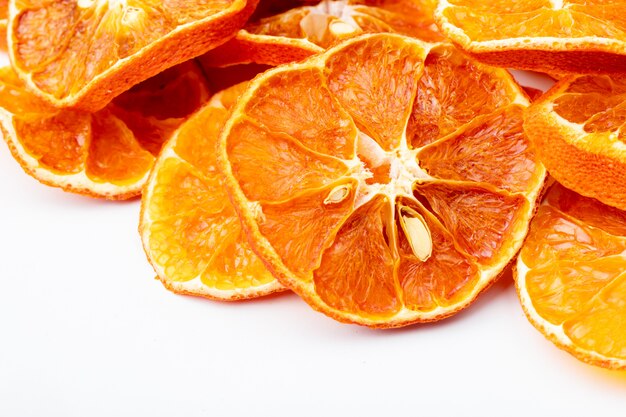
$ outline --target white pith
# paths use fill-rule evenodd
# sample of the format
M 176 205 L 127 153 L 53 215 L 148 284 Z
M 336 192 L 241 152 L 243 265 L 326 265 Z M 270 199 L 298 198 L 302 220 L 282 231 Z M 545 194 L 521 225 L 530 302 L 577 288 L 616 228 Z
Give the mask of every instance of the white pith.
M 552 9 L 556 10 L 563 9 L 564 7 L 564 1 L 562 0 L 550 0 L 551 5 Z
M 417 159 L 418 149 L 412 150 L 408 148 L 405 136 L 401 140 L 401 144 L 396 150 L 386 151 L 375 141 L 365 133 L 359 132 L 357 139 L 357 156 L 347 164 L 352 167 L 351 176 L 359 181 L 355 205 L 355 209 L 370 201 L 376 195 L 383 194 L 387 196 L 392 203 L 397 197 L 402 196 L 413 199 L 413 185 L 417 179 L 433 179 L 424 170 L 420 168 Z M 366 164 L 359 157 L 366 157 L 368 161 L 374 161 L 369 165 L 373 168 L 389 164 L 389 173 L 390 181 L 386 183 L 378 183 L 368 184 L 367 181 L 374 176 Z
M 355 12 L 352 6 L 348 4 L 348 0 L 342 0 L 340 1 L 323 1 L 315 6 L 304 7 L 310 12 L 300 21 L 300 26 L 309 38 L 323 39 L 327 30 L 336 35 L 341 35 L 353 33 L 362 30 L 353 17 Z M 329 19 L 334 17 L 341 21 L 335 21 L 328 25 Z
M 283 260 L 273 251 L 267 250 L 273 246 L 260 231 L 257 222 L 262 218 L 261 207 L 258 202 L 248 200 L 236 181 L 229 163 L 226 148 L 222 145 L 220 158 L 226 163 L 222 166 L 229 179 L 229 190 L 236 200 L 243 202 L 240 206 L 257 250 L 263 250 L 266 261 L 274 267 L 279 277 L 284 278 L 289 285 L 308 300 L 314 300 L 314 306 L 327 314 L 342 320 L 365 325 L 391 327 L 400 326 L 411 322 L 436 320 L 447 316 L 466 306 L 500 274 L 505 266 L 497 263 L 492 266 L 480 266 L 480 278 L 464 299 L 453 304 L 444 306 L 438 306 L 428 311 L 411 310 L 404 306 L 390 318 L 365 317 L 361 315 L 338 310 L 326 304 L 316 293 L 313 281 L 309 278 L 298 277 L 284 265 Z M 386 184 L 367 184 L 366 180 L 372 176 L 366 164 L 356 157 L 348 162 L 344 160 L 350 171 L 349 177 L 356 179 L 359 183 L 355 202 L 357 206 L 362 205 L 378 194 L 387 194 L 392 204 L 397 196 L 406 196 L 414 199 L 411 185 L 418 180 L 427 182 L 433 179 L 420 168 L 415 156 L 420 149 L 408 150 L 405 137 L 401 138 L 401 144 L 397 150 L 388 152 L 371 145 L 369 138 L 361 132 L 357 141 L 357 154 L 367 155 L 371 166 L 373 161 L 380 164 L 387 160 L 393 161 L 390 165 L 390 181 Z M 528 203 L 520 214 L 519 221 L 511 231 L 509 239 L 511 243 L 502 247 L 497 255 L 503 259 L 512 259 L 521 247 L 530 219 L 534 213 L 535 203 L 543 187 L 543 181 L 538 181 L 522 194 Z M 352 39 L 324 53 L 306 61 L 306 68 L 316 68 L 323 70 L 326 65 L 325 61 L 332 52 L 364 39 L 382 35 L 364 35 Z M 277 68 L 269 71 L 255 81 L 255 86 L 262 85 L 263 81 L 279 73 L 300 69 L 304 65 L 296 63 Z M 511 83 L 510 96 L 512 104 L 529 105 L 527 97 Z M 233 112 L 238 114 L 254 95 L 257 87 L 252 87 L 243 94 Z M 236 122 L 237 117 L 232 117 L 227 121 L 222 134 L 222 144 Z M 415 42 L 427 53 L 434 45 L 396 35 L 384 35 L 402 37 L 405 42 Z M 539 163 L 536 174 L 543 179 L 546 173 L 545 168 Z M 502 76 L 514 82 L 508 73 L 502 70 Z

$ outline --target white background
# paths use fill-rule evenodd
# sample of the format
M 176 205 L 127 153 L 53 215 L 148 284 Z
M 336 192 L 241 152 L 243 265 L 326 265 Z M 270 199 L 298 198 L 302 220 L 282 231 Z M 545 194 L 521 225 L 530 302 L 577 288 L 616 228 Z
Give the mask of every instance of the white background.
M 470 308 L 445 322 L 389 331 L 378 331 L 337 323 L 312 310 L 291 293 L 256 301 L 231 304 L 173 295 L 161 286 L 144 256 L 137 230 L 139 202 L 113 203 L 78 197 L 39 184 L 21 171 L 4 145 L 0 145 L 0 417 L 38 416 L 213 416 L 244 415 L 273 416 L 434 415 L 528 416 L 540 415 L 597 416 L 626 414 L 626 374 L 587 366 L 552 345 L 526 321 L 517 300 L 510 274 L 503 278 Z

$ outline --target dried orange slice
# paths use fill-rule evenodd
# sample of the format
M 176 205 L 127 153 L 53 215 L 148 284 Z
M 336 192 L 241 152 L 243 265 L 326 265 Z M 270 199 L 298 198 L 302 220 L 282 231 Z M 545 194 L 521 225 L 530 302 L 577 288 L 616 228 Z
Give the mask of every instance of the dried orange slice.
M 144 191 L 141 214 L 140 231 L 145 251 L 159 278 L 166 288 L 178 293 L 202 296 L 214 299 L 233 300 L 257 297 L 284 289 L 273 277 L 250 248 L 235 211 L 231 204 L 216 166 L 216 142 L 227 115 L 228 110 L 245 89 L 245 82 L 215 95 L 206 106 L 182 125 L 167 143 L 157 161 Z
M 595 198 L 607 204 L 626 211 L 626 75 L 606 76 L 586 76 L 564 78 L 528 109 L 525 124 L 526 131 L 536 144 L 541 159 L 554 178 L 565 186 L 585 196 Z
M 531 225 L 531 229 L 518 258 L 516 277 L 518 293 L 526 315 L 533 325 L 555 344 L 585 362 L 604 367 L 626 369 L 626 213 L 575 193 L 557 183 L 552 186 Z
M 9 21 L 9 51 L 15 70 L 31 91 L 57 107 L 73 107 L 88 111 L 99 111 L 116 96 L 133 86 L 175 65 L 200 55 L 225 42 L 239 30 L 254 10 L 258 0 L 146 1 L 60 0 L 21 0 L 11 2 Z
M 389 32 L 404 34 L 428 41 L 438 41 L 442 39 L 433 20 L 434 3 L 430 0 L 342 0 L 338 1 L 322 1 L 317 5 L 300 7 L 250 23 L 227 43 L 207 53 L 201 60 L 205 66 L 225 66 L 246 63 L 277 65 L 301 60 L 318 53 L 344 39 L 366 33 Z
M 80 194 L 111 199 L 125 199 L 139 194 L 163 142 L 187 117 L 209 99 L 209 92 L 203 75 L 198 65 L 191 61 L 170 69 L 140 84 L 118 97 L 104 109 L 93 113 L 76 110 L 54 108 L 29 92 L 9 66 L 0 70 L 0 125 L 4 137 L 15 158 L 26 172 L 42 183 Z
M 391 327 L 444 318 L 465 307 L 492 283 L 521 247 L 546 171 L 537 160 L 532 146 L 522 131 L 522 114 L 529 101 L 508 72 L 470 61 L 448 44 L 432 44 L 396 34 L 376 34 L 357 37 L 299 64 L 277 67 L 255 78 L 235 107 L 222 133 L 218 158 L 233 203 L 239 212 L 254 249 L 278 279 L 314 307 L 338 320 L 376 327 Z
M 531 0 L 509 1 L 441 0 L 435 14 L 435 19 L 446 36 L 476 59 L 493 65 L 553 73 L 613 73 L 626 71 L 626 0 Z

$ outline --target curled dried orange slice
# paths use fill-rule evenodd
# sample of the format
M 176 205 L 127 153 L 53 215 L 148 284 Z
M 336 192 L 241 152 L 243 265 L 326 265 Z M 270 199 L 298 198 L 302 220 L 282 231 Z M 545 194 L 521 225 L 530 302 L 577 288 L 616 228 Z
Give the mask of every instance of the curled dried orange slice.
M 528 109 L 525 124 L 526 131 L 536 144 L 541 159 L 553 177 L 565 186 L 585 196 L 596 198 L 606 204 L 626 211 L 626 76 L 622 75 L 607 76 L 603 75 L 595 76 L 586 75 L 566 78 L 560 81 L 539 100 Z
M 236 213 L 229 200 L 221 176 L 216 167 L 216 142 L 228 112 L 245 88 L 245 82 L 215 95 L 206 106 L 183 124 L 166 144 L 155 165 L 143 194 L 140 227 L 140 232 L 147 256 L 165 287 L 175 292 L 223 300 L 236 300 L 256 297 L 284 289 L 273 277 L 250 248 Z
M 313 307 L 341 321 L 377 327 L 390 327 L 440 319 L 463 309 L 494 281 L 520 248 L 546 174 L 522 130 L 522 114 L 529 100 L 507 72 L 470 61 L 447 44 L 431 44 L 391 33 L 356 37 L 304 62 L 275 68 L 254 79 L 235 107 L 222 133 L 218 158 L 232 200 L 248 232 L 254 250 L 282 283 L 295 291 Z
M 511 1 L 441 0 L 435 14 L 436 21 L 446 36 L 476 59 L 493 65 L 558 73 L 566 72 L 585 73 L 613 73 L 626 71 L 626 0 L 531 0 Z
M 519 296 L 526 315 L 533 325 L 555 344 L 585 362 L 609 368 L 626 369 L 626 213 L 575 193 L 557 183 L 551 187 L 531 224 L 530 232 L 517 260 L 516 279 Z
M 196 63 L 191 61 L 170 69 L 136 86 L 118 97 L 104 109 L 94 113 L 77 110 L 57 109 L 30 93 L 9 66 L 0 70 L 0 125 L 4 137 L 15 158 L 26 172 L 42 183 L 80 194 L 111 199 L 125 199 L 139 194 L 163 142 L 187 117 L 209 99 L 209 93 L 204 76 Z
M 225 42 L 241 28 L 256 6 L 258 0 L 146 1 L 63 0 L 21 0 L 10 2 L 9 33 L 8 41 L 11 60 L 17 73 L 30 90 L 56 107 L 73 107 L 88 111 L 99 111 L 120 93 L 168 68 L 193 58 Z
M 245 26 L 235 37 L 225 44 L 211 51 L 201 58 L 203 63 L 208 66 L 223 66 L 246 63 L 277 65 L 301 60 L 320 52 L 342 40 L 365 33 L 389 32 L 403 34 L 429 41 L 437 41 L 442 39 L 433 20 L 434 3 L 429 0 L 342 0 L 338 1 L 321 1 L 318 5 L 295 8 L 280 14 L 266 17 Z

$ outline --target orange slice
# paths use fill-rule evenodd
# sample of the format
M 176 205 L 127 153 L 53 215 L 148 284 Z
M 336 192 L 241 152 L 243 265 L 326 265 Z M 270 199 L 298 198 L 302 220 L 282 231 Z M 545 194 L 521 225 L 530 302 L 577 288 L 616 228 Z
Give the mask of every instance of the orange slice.
M 203 74 L 197 64 L 191 61 L 170 69 L 136 86 L 117 98 L 103 110 L 94 113 L 75 110 L 54 108 L 29 92 L 11 69 L 7 67 L 0 70 L 0 125 L 4 137 L 13 155 L 25 171 L 42 183 L 80 194 L 111 199 L 125 199 L 139 194 L 164 140 L 193 112 L 209 99 L 209 94 Z
M 626 71 L 626 0 L 532 0 L 510 1 L 441 0 L 435 14 L 437 22 L 444 34 L 473 57 L 493 65 L 553 73 L 613 73 Z
M 207 105 L 183 124 L 166 144 L 155 165 L 143 194 L 140 227 L 140 232 L 147 256 L 165 287 L 175 292 L 223 300 L 233 300 L 257 297 L 284 289 L 273 277 L 250 248 L 235 211 L 231 204 L 216 166 L 215 145 L 229 109 L 246 87 L 244 82 L 215 95 Z
M 529 100 L 507 72 L 470 61 L 447 44 L 430 44 L 394 33 L 358 36 L 304 62 L 278 67 L 257 77 L 235 106 L 222 134 L 218 158 L 231 198 L 248 232 L 253 247 L 276 277 L 314 307 L 338 320 L 376 327 L 391 327 L 440 319 L 463 309 L 496 278 L 521 247 L 546 173 L 522 130 L 522 114 Z
M 201 58 L 205 66 L 226 66 L 235 64 L 250 63 L 277 65 L 301 60 L 318 53 L 344 39 L 366 33 L 391 32 L 403 34 L 429 41 L 437 41 L 442 39 L 434 23 L 433 17 L 434 3 L 429 0 L 342 0 L 338 1 L 323 1 L 316 5 L 295 8 L 280 14 L 263 18 L 247 25 L 229 42 L 211 51 Z
M 533 325 L 555 344 L 585 362 L 604 367 L 626 369 L 626 213 L 575 193 L 558 184 L 552 186 L 531 225 L 530 232 L 517 261 L 516 279 L 519 296 L 526 315 Z
M 622 75 L 609 76 L 585 76 L 571 77 L 561 80 L 528 110 L 525 123 L 525 129 L 536 145 L 541 159 L 554 178 L 565 186 L 585 196 L 596 198 L 606 204 L 626 210 L 626 76 Z
M 100 110 L 119 94 L 168 68 L 200 55 L 225 42 L 239 30 L 254 10 L 258 0 L 213 0 L 191 1 L 170 0 L 162 2 L 146 1 L 62 0 L 23 0 L 11 2 L 9 25 L 9 51 L 15 70 L 31 91 L 57 107 L 73 107 L 88 111 Z

